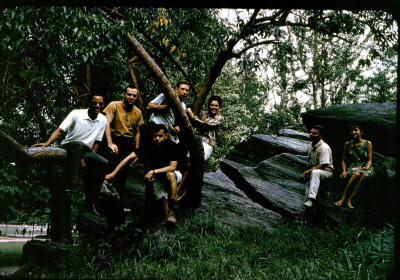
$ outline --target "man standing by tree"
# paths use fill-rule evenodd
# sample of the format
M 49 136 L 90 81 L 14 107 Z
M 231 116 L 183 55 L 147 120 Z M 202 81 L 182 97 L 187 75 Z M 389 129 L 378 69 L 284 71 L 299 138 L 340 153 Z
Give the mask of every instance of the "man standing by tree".
M 149 121 L 158 124 L 162 124 L 166 126 L 170 135 L 170 139 L 176 143 L 179 143 L 179 139 L 177 135 L 179 134 L 180 130 L 179 126 L 176 123 L 174 114 L 171 108 L 166 104 L 166 100 L 164 94 L 160 94 L 147 105 L 147 109 L 152 111 Z M 180 101 L 183 111 L 186 111 L 186 106 L 182 99 L 186 98 L 189 95 L 190 85 L 187 81 L 181 81 L 176 85 L 175 91 Z
M 333 163 L 332 152 L 328 144 L 325 143 L 322 139 L 324 132 L 324 127 L 320 125 L 314 125 L 311 130 L 310 133 L 311 142 L 309 147 L 308 156 L 309 160 L 313 166 L 312 168 L 307 170 L 300 175 L 303 180 L 308 175 L 310 175 L 310 180 L 306 191 L 307 201 L 303 204 L 307 207 L 312 207 L 314 202 L 316 199 L 321 180 L 326 179 L 332 177 L 333 173 Z
M 82 158 L 87 168 L 87 174 L 85 182 L 85 186 L 86 202 L 88 206 L 94 214 L 99 215 L 95 207 L 98 199 L 98 194 L 107 170 L 108 162 L 106 159 L 96 153 L 100 142 L 102 140 L 107 120 L 101 113 L 104 103 L 102 95 L 93 93 L 90 97 L 90 104 L 88 109 L 76 109 L 70 112 L 61 124 L 51 135 L 46 142 L 33 145 L 32 147 L 47 147 L 57 139 L 65 132 L 66 134 L 64 139 L 61 143 L 61 148 L 64 148 L 67 152 L 65 171 L 66 189 L 67 191 L 74 185 L 80 163 L 81 164 Z
M 111 168 L 114 169 L 121 161 L 135 150 L 139 149 L 140 139 L 140 126 L 144 123 L 141 110 L 134 105 L 134 104 L 138 97 L 138 89 L 131 87 L 127 87 L 123 95 L 123 101 L 111 101 L 104 110 L 107 118 L 107 122 L 105 132 L 107 143 L 113 154 L 110 158 Z M 122 199 L 124 194 L 126 178 L 127 178 L 127 166 L 124 166 L 118 173 L 115 178 L 113 184 Z

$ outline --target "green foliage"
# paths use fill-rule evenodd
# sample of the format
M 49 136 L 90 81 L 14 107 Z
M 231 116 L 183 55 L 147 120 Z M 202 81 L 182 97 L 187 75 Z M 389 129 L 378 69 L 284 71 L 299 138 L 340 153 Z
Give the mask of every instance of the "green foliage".
M 49 202 L 50 196 L 49 191 L 42 181 L 40 180 L 41 176 L 45 176 L 45 173 L 41 173 L 35 169 L 30 169 L 28 165 L 21 170 L 13 164 L 3 162 L 2 160 L 0 171 L 0 198 L 2 209 L 0 216 L 0 221 L 7 222 L 11 221 L 16 222 L 34 223 L 41 222 L 47 222 L 49 213 Z

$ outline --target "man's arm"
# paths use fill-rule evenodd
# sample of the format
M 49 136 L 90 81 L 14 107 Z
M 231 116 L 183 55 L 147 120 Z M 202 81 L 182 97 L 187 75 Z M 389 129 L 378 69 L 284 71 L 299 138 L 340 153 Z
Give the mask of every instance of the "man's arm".
M 155 174 L 171 172 L 175 171 L 177 166 L 178 161 L 171 161 L 169 165 L 161 168 L 150 170 L 145 174 L 145 180 L 151 180 L 151 179 Z
M 329 166 L 329 164 L 319 164 L 313 167 L 314 168 L 309 169 L 302 173 L 300 177 L 303 178 L 304 178 L 314 170 L 317 169 L 326 169 L 324 168 Z
M 146 108 L 147 110 L 154 111 L 159 111 L 164 109 L 168 106 L 165 104 L 161 105 L 152 103 L 149 103 Z
M 137 155 L 133 152 L 130 154 L 121 161 L 117 166 L 111 173 L 106 175 L 105 179 L 110 179 L 114 177 L 122 167 L 126 165 L 129 161 L 133 159 L 133 163 L 137 163 L 136 162 L 138 158 Z
M 48 146 L 52 143 L 57 139 L 58 139 L 63 132 L 64 131 L 60 128 L 57 128 L 51 135 L 46 142 L 42 143 L 38 143 L 31 146 L 32 147 L 40 147 L 40 146 L 44 148 Z
M 190 108 L 189 107 L 186 111 L 186 112 L 193 124 L 201 129 L 207 130 L 218 129 L 221 125 L 223 123 L 224 119 L 221 115 L 217 115 L 212 122 L 206 122 L 192 112 Z
M 147 106 L 146 105 L 146 109 L 152 111 L 152 112 L 157 111 L 161 111 L 167 108 L 167 104 L 161 104 L 163 103 L 165 98 L 163 94 L 161 94 L 156 97 L 156 98 L 149 102 Z
M 110 119 L 107 115 L 107 122 L 105 128 L 105 133 L 107 141 L 108 146 L 114 153 L 118 154 L 118 146 L 112 142 L 111 129 L 111 125 L 112 119 Z
M 136 127 L 135 142 L 135 149 L 137 150 L 139 148 L 140 144 L 140 126 L 138 126 Z
M 307 170 L 303 173 L 302 173 L 300 177 L 303 178 L 304 178 L 314 170 L 317 169 L 324 169 L 329 166 L 329 162 L 328 164 L 327 162 L 329 158 L 329 154 L 328 150 L 322 150 L 319 157 L 319 164 L 315 166 L 310 169 Z

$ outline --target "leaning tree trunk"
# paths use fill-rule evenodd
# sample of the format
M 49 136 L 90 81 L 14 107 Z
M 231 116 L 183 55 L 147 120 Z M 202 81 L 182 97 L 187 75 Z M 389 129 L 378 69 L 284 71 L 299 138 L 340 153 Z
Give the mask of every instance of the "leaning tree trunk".
M 135 50 L 137 54 L 145 64 L 153 75 L 158 83 L 166 89 L 165 96 L 168 106 L 171 107 L 176 117 L 177 122 L 181 129 L 180 136 L 181 141 L 187 144 L 190 154 L 190 166 L 188 179 L 184 184 L 190 186 L 184 200 L 190 208 L 196 208 L 200 206 L 201 200 L 203 180 L 204 171 L 204 167 L 203 163 L 204 159 L 204 150 L 200 139 L 196 134 L 190 122 L 182 108 L 179 100 L 171 84 L 163 72 L 150 56 L 140 43 L 129 32 L 127 35 L 129 41 Z

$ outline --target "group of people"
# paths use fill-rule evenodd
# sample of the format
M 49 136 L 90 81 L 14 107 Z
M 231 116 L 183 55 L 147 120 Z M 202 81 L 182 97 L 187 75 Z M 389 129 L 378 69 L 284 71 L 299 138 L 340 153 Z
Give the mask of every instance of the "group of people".
M 340 178 L 345 179 L 346 181 L 343 193 L 340 199 L 333 204 L 340 207 L 345 203 L 348 208 L 353 209 L 352 200 L 366 179 L 373 177 L 375 173 L 372 164 L 372 143 L 368 140 L 362 139 L 362 129 L 357 125 L 349 125 L 350 140 L 345 143 L 342 155 L 341 164 L 341 169 Z M 300 174 L 302 179 L 310 178 L 306 190 L 306 200 L 304 204 L 307 207 L 312 207 L 316 200 L 321 181 L 332 177 L 334 168 L 333 165 L 332 151 L 328 144 L 323 141 L 323 136 L 325 132 L 325 128 L 320 125 L 314 125 L 310 131 L 310 137 L 311 141 L 308 152 L 308 158 L 313 167 Z M 351 192 L 348 191 L 352 188 Z
M 175 223 L 176 219 L 173 212 L 176 202 L 178 186 L 184 180 L 189 162 L 189 153 L 179 139 L 180 128 L 173 112 L 166 102 L 165 94 L 160 94 L 147 105 L 146 109 L 152 111 L 146 128 L 147 136 L 141 135 L 141 127 L 145 124 L 141 110 L 135 106 L 139 91 L 133 87 L 127 87 L 123 95 L 123 100 L 110 102 L 105 108 L 103 94 L 95 93 L 90 96 L 89 108 L 72 110 L 59 126 L 50 136 L 46 142 L 36 144 L 31 147 L 46 147 L 65 134 L 60 146 L 68 152 L 65 164 L 65 183 L 67 191 L 76 184 L 77 175 L 80 165 L 86 167 L 86 176 L 84 181 L 86 204 L 94 214 L 101 215 L 97 209 L 101 187 L 108 184 L 112 186 L 119 200 L 124 197 L 128 163 L 134 164 L 141 158 L 144 164 L 144 179 L 147 194 L 161 206 L 163 221 Z M 357 126 L 352 126 L 350 130 L 351 140 L 345 143 L 341 163 L 342 171 L 339 177 L 347 179 L 342 197 L 334 204 L 340 207 L 344 204 L 353 209 L 352 200 L 367 177 L 375 176 L 372 164 L 372 145 L 370 141 L 362 139 L 362 130 Z M 304 205 L 311 208 L 316 200 L 321 181 L 333 176 L 333 163 L 332 152 L 328 144 L 323 141 L 324 126 L 314 125 L 310 132 L 310 143 L 308 157 L 312 167 L 301 174 L 302 179 L 309 177 L 306 193 L 307 199 Z M 208 160 L 216 144 L 217 132 L 225 120 L 219 113 L 222 103 L 220 96 L 210 96 L 208 103 L 208 110 L 195 114 L 185 105 L 184 100 L 190 93 L 190 84 L 184 81 L 177 84 L 175 91 L 183 110 L 199 132 L 204 147 L 204 162 Z M 106 148 L 98 149 L 104 137 L 107 143 Z M 353 191 L 349 194 L 350 186 L 354 186 Z
M 152 112 L 149 121 L 146 125 L 146 135 L 141 135 L 141 127 L 145 124 L 141 110 L 135 106 L 135 102 L 138 98 L 138 90 L 133 87 L 127 87 L 123 95 L 123 100 L 110 102 L 104 109 L 104 96 L 96 92 L 89 97 L 89 108 L 72 110 L 60 125 L 50 136 L 46 142 L 36 144 L 31 147 L 47 147 L 65 133 L 65 136 L 60 145 L 67 151 L 65 170 L 66 189 L 71 189 L 76 182 L 78 170 L 81 165 L 86 167 L 85 188 L 86 204 L 93 213 L 98 215 L 99 194 L 101 187 L 108 184 L 112 186 L 120 201 L 124 196 L 129 163 L 134 164 L 141 158 L 144 164 L 144 180 L 146 184 L 146 193 L 151 186 L 151 195 L 162 207 L 163 221 L 175 223 L 176 219 L 173 212 L 176 201 L 178 184 L 182 184 L 184 165 L 189 162 L 188 158 L 189 154 L 184 144 L 179 141 L 180 128 L 173 112 L 166 102 L 165 94 L 160 94 L 147 105 L 146 109 Z M 209 98 L 208 110 L 196 115 L 185 105 L 184 100 L 189 94 L 190 84 L 184 80 L 177 84 L 175 91 L 182 108 L 198 131 L 203 143 L 205 154 L 204 162 L 208 160 L 216 143 L 217 132 L 224 120 L 219 111 L 222 104 L 221 97 L 213 96 Z M 106 148 L 100 148 L 104 136 L 107 143 Z

